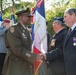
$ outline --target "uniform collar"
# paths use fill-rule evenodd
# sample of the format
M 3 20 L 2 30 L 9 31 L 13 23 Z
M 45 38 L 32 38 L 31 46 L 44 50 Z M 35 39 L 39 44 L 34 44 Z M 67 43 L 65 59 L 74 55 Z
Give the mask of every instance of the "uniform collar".
M 24 29 L 28 29 L 28 27 L 26 27 L 20 22 L 22 26 Z

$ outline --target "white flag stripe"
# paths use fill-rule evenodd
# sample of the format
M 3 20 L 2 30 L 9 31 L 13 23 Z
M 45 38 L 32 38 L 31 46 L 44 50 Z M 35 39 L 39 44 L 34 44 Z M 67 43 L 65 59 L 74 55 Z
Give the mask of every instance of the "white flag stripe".
M 36 11 L 35 17 L 36 15 L 35 20 L 35 24 L 34 28 L 35 32 L 34 35 L 35 33 L 34 40 L 34 46 L 39 50 L 41 51 L 39 52 L 46 53 L 47 51 L 47 45 L 46 47 L 47 42 L 46 29 L 46 22 L 44 17 L 42 16 Z M 38 25 L 40 26 L 37 26 Z

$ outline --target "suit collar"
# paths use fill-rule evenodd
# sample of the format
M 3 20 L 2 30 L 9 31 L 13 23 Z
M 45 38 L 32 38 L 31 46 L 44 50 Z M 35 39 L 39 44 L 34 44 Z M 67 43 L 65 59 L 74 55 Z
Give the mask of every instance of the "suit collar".
M 73 23 L 75 24 L 71 27 L 72 31 L 73 31 L 76 26 L 76 23 Z
M 63 28 L 59 30 L 56 34 L 58 34 L 58 33 L 63 31 L 65 28 Z
M 67 33 L 67 37 L 66 35 L 64 46 L 65 45 L 67 44 L 69 40 L 76 31 L 76 26 L 74 29 L 69 35 Z
M 65 28 L 61 29 L 58 33 L 54 34 L 57 35 L 64 31 L 66 29 Z
M 65 28 L 63 28 L 63 29 L 58 32 L 59 33 L 54 34 L 52 38 L 54 38 L 59 35 L 65 30 L 67 29 Z

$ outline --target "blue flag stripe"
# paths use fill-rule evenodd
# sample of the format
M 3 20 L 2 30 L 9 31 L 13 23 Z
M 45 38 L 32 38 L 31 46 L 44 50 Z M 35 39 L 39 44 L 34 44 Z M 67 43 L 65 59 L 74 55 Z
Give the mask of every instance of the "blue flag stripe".
M 2 13 L 0 11 L 0 21 L 2 21 Z
M 44 6 L 44 2 L 43 2 L 40 7 L 36 6 L 36 9 L 39 13 L 41 15 L 45 18 L 45 11 Z
M 11 14 L 10 19 L 11 21 L 13 18 L 14 21 L 14 25 L 16 22 L 15 15 L 13 14 Z

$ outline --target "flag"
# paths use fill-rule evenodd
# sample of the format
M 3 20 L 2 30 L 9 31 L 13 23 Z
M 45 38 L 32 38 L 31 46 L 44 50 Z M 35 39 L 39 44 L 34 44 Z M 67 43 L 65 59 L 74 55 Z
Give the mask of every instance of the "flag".
M 14 14 L 14 7 L 12 6 L 10 6 L 12 14 L 13 12 Z
M 10 14 L 11 25 L 16 24 L 16 21 L 14 13 L 14 7 L 13 6 L 9 7 L 11 8 L 11 16 Z
M 0 12 L 0 26 L 2 23 L 2 12 Z
M 16 21 L 14 13 L 12 13 L 10 17 L 10 19 L 12 24 L 16 24 Z
M 34 34 L 33 47 L 33 53 L 38 54 L 42 53 L 46 53 L 47 51 L 47 35 L 46 26 L 45 13 L 44 4 L 44 0 L 36 0 L 36 6 L 34 16 Z M 39 70 L 42 63 L 41 61 L 37 60 L 34 62 L 34 75 L 39 75 Z

